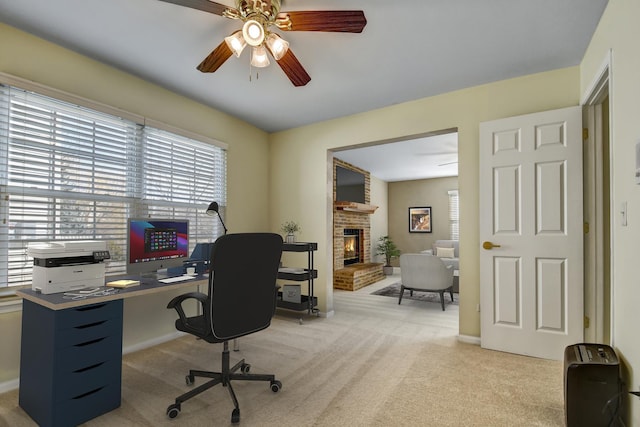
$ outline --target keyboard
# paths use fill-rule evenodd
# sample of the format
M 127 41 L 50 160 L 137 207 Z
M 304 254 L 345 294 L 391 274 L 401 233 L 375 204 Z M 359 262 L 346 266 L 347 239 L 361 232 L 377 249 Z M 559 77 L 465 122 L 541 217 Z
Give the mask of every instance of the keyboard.
M 158 281 L 165 284 L 170 283 L 180 282 L 188 280 L 191 280 L 195 278 L 195 276 L 185 275 L 181 276 L 171 277 L 168 278 L 160 279 Z

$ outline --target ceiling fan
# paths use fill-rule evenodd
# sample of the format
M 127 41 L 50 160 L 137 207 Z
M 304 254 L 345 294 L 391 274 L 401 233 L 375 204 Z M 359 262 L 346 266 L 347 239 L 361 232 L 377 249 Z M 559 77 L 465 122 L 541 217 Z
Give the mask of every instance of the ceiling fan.
M 240 20 L 244 23 L 242 28 L 224 39 L 197 67 L 199 71 L 209 73 L 214 72 L 234 53 L 238 58 L 247 44 L 252 47 L 251 64 L 256 67 L 264 67 L 269 65 L 268 50 L 281 68 L 295 86 L 304 86 L 312 79 L 289 48 L 289 43 L 270 29 L 274 27 L 282 31 L 309 31 L 361 33 L 367 22 L 363 11 L 347 10 L 294 11 L 280 12 L 281 0 L 235 0 L 236 8 L 207 0 L 159 0 L 165 2 L 187 7 L 219 15 L 227 18 Z

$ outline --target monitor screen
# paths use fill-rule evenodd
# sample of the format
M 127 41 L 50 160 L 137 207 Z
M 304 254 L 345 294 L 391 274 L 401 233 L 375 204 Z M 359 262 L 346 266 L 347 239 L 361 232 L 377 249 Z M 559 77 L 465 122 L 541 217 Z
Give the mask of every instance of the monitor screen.
M 189 220 L 170 219 L 129 219 L 127 231 L 127 274 L 148 273 L 155 273 L 157 270 L 180 266 L 189 258 L 189 242 L 188 238 Z

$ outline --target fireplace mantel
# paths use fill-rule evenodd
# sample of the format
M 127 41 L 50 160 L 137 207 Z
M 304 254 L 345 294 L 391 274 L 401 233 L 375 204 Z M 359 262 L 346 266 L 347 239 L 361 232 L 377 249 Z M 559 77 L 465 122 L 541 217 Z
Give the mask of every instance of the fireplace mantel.
M 365 204 L 356 202 L 338 201 L 334 201 L 334 209 L 340 211 L 344 211 L 360 213 L 369 214 L 373 214 L 378 207 L 379 206 Z

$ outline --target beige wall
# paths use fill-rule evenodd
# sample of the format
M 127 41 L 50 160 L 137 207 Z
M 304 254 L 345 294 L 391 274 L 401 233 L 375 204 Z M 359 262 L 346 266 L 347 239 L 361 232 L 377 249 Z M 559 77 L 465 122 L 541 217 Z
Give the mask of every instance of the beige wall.
M 570 106 L 579 105 L 579 67 L 571 67 L 475 87 L 338 119 L 273 134 L 270 137 L 272 144 L 270 155 L 271 173 L 271 214 L 272 227 L 292 216 L 299 218 L 305 231 L 304 239 L 317 241 L 319 245 L 317 260 L 320 270 L 316 286 L 321 311 L 333 311 L 331 282 L 332 272 L 331 238 L 330 234 L 331 190 L 327 175 L 327 151 L 337 148 L 386 140 L 401 139 L 408 136 L 457 128 L 459 135 L 459 176 L 461 236 L 460 245 L 461 258 L 460 262 L 461 270 L 465 272 L 460 278 L 460 334 L 477 338 L 480 334 L 480 319 L 475 307 L 479 302 L 478 183 L 478 149 L 479 123 L 483 121 Z M 301 178 L 291 179 L 292 174 Z
M 638 308 L 640 304 L 640 287 L 638 281 L 639 269 L 635 256 L 640 238 L 640 186 L 635 184 L 635 143 L 640 140 L 640 57 L 637 43 L 640 38 L 640 28 L 637 24 L 637 19 L 640 14 L 640 3 L 636 0 L 610 0 L 580 67 L 581 77 L 581 94 L 587 93 L 610 51 L 612 56 L 610 92 L 612 197 L 612 315 L 612 339 L 613 345 L 624 362 L 624 377 L 630 390 L 638 390 L 640 382 L 640 336 L 638 332 Z M 632 397 L 625 407 L 631 407 L 630 419 L 625 424 L 640 426 L 640 401 Z M 622 202 L 627 202 L 629 216 L 627 227 L 621 225 L 618 208 Z
M 29 80 L 172 125 L 228 144 L 228 196 L 225 223 L 231 231 L 260 231 L 269 230 L 270 223 L 267 215 L 256 216 L 254 212 L 265 212 L 264 207 L 269 205 L 268 169 L 268 135 L 255 127 L 221 112 L 207 107 L 125 73 L 0 23 L 0 72 Z M 164 307 L 173 295 L 169 294 L 160 296 L 133 298 L 125 302 L 124 348 L 135 346 L 144 341 L 151 341 L 165 335 L 175 333 L 173 322 L 176 316 Z M 21 312 L 0 314 L 0 327 L 3 343 L 0 347 L 0 383 L 18 378 Z
M 376 255 L 376 249 L 378 241 L 380 237 L 388 235 L 388 227 L 389 221 L 388 212 L 389 200 L 388 191 L 388 183 L 372 176 L 370 178 L 370 189 L 371 199 L 370 204 L 377 206 L 379 208 L 370 216 L 371 226 L 371 262 L 384 262 L 384 256 L 380 255 Z
M 5 381 L 14 380 L 19 377 L 19 372 L 21 333 L 21 310 L 8 313 L 0 314 L 0 332 L 2 339 L 2 346 L 0 346 L 0 384 Z
M 435 240 L 450 239 L 449 228 L 448 205 L 449 201 L 448 190 L 458 190 L 458 177 L 453 177 L 396 182 L 389 183 L 389 235 L 403 253 L 416 253 L 426 249 L 430 249 Z M 408 233 L 408 207 L 430 206 L 432 210 L 432 233 Z M 398 259 L 393 264 L 398 267 Z

